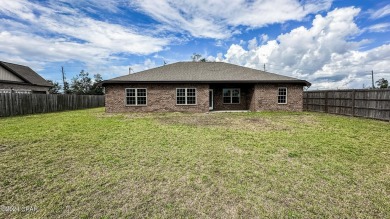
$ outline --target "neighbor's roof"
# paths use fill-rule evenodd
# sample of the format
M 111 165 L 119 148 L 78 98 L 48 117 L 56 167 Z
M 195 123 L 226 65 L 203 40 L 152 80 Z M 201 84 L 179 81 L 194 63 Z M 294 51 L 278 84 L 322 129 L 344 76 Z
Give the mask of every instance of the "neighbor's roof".
M 258 70 L 222 62 L 178 62 L 176 63 L 167 65 L 119 77 L 103 81 L 102 85 L 106 84 L 127 83 L 182 83 L 186 82 L 193 83 L 270 83 L 290 83 L 303 84 L 306 86 L 312 85 L 307 81 Z
M 43 78 L 29 67 L 27 66 L 20 65 L 6 62 L 0 61 L 0 65 L 2 66 L 19 77 L 27 83 L 35 85 L 42 86 L 51 87 L 52 85 Z

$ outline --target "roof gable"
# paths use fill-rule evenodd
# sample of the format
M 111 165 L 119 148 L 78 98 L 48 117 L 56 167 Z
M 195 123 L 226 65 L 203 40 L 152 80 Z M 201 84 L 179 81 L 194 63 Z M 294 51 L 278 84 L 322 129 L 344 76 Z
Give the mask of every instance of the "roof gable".
M 249 68 L 222 62 L 179 62 L 171 64 L 119 77 L 104 81 L 102 84 L 116 83 L 147 82 L 161 83 L 168 82 L 195 82 L 200 83 L 213 82 L 217 82 L 221 83 L 225 82 L 248 83 L 264 83 L 269 82 L 278 83 L 301 83 L 310 86 L 309 82 L 290 77 L 285 76 Z
M 20 65 L 6 62 L 0 61 L 0 65 L 26 82 L 34 85 L 51 87 L 52 85 L 49 83 L 37 73 L 27 66 Z

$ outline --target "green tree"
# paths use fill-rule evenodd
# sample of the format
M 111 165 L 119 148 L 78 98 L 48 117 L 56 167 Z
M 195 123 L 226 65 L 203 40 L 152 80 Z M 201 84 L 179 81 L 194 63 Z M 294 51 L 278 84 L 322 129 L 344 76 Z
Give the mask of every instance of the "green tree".
M 202 58 L 202 55 L 195 53 L 191 56 L 192 61 L 195 62 L 207 62 L 206 58 Z
M 69 87 L 69 83 L 66 81 L 64 81 L 64 85 L 63 92 L 65 94 L 71 94 L 72 92 Z
M 376 82 L 377 86 L 380 88 L 388 88 L 389 86 L 388 80 L 384 79 L 386 78 L 382 78 L 377 81 Z
M 77 76 L 72 78 L 70 88 L 71 92 L 75 94 L 89 94 L 91 90 L 92 86 L 92 80 L 89 76 L 89 73 L 82 70 Z
M 102 76 L 99 74 L 95 74 L 94 77 L 94 82 L 91 88 L 90 94 L 97 95 L 104 95 L 104 91 L 103 87 L 99 86 L 99 82 L 100 84 L 103 80 Z
M 52 94 L 59 94 L 61 89 L 61 85 L 57 82 L 53 82 L 52 80 L 47 80 L 47 83 L 48 81 L 51 85 L 52 83 L 52 87 L 49 88 L 49 93 Z

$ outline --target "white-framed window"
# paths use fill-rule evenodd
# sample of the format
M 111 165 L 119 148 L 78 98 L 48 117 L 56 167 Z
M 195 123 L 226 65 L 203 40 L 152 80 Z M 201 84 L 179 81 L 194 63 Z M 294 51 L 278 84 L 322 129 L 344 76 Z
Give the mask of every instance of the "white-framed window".
M 12 90 L 10 89 L 0 89 L 0 93 L 12 93 Z
M 146 106 L 147 104 L 147 89 L 145 88 L 126 88 L 125 91 L 125 105 L 128 106 Z
M 32 92 L 31 90 L 19 89 L 0 89 L 0 93 L 11 93 L 26 94 L 31 94 Z
M 225 88 L 227 89 L 223 89 L 223 103 L 226 104 L 239 104 L 240 102 L 240 89 L 238 88 Z
M 176 104 L 179 105 L 196 105 L 196 88 L 176 88 Z
M 279 87 L 278 90 L 278 104 L 287 104 L 287 88 L 285 87 Z

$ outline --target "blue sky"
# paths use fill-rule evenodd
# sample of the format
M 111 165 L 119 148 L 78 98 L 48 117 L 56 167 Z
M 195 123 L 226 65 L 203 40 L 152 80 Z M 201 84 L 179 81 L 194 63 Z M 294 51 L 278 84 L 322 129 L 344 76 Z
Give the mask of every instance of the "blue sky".
M 256 0 L 246 1 L 242 0 L 216 1 L 141 0 L 137 1 L 121 0 L 0 0 L 0 60 L 28 65 L 46 78 L 61 82 L 61 65 L 65 68 L 66 76 L 69 80 L 83 69 L 91 74 L 101 73 L 105 79 L 127 74 L 130 68 L 135 72 L 160 66 L 165 62 L 189 61 L 192 53 L 198 53 L 209 60 L 227 62 L 262 70 L 265 64 L 267 71 L 307 80 L 313 83 L 311 89 L 334 89 L 367 87 L 371 85 L 371 69 L 375 74 L 375 80 L 384 77 L 390 80 L 390 1 L 365 0 L 361 1 L 345 0 Z

